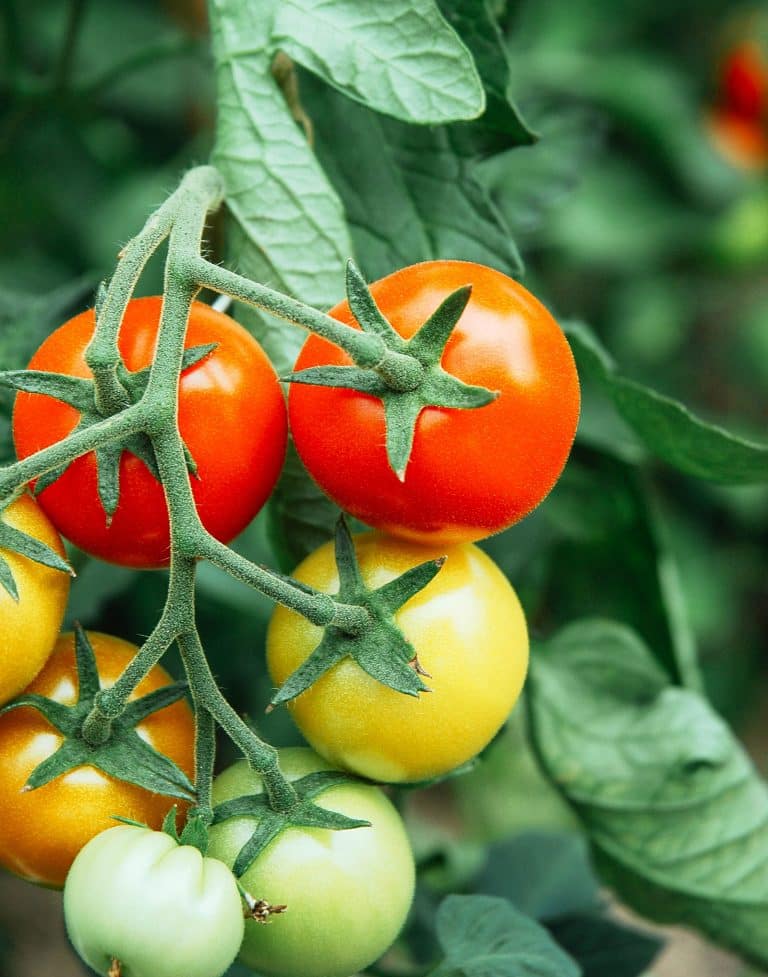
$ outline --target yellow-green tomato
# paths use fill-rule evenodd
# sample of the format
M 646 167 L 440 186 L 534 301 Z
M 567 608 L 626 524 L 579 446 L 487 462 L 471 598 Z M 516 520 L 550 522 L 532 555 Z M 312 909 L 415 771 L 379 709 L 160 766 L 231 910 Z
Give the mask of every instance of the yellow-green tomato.
M 342 830 L 288 827 L 272 841 L 239 879 L 241 884 L 252 897 L 288 908 L 265 923 L 248 920 L 239 960 L 258 972 L 275 977 L 349 977 L 368 966 L 388 949 L 401 929 L 413 898 L 414 866 L 412 853 L 401 819 L 379 788 L 352 781 L 330 788 L 313 798 L 317 805 L 369 822 L 371 826 Z M 252 817 L 236 817 L 210 828 L 210 854 L 232 866 L 239 852 L 252 835 L 259 821 Z M 262 791 L 261 779 L 242 761 L 225 770 L 213 783 L 213 804 Z M 305 748 L 282 749 L 279 760 L 284 774 L 292 781 L 319 770 L 330 769 L 313 751 Z
M 203 856 L 197 848 L 179 844 L 166 833 L 124 824 L 100 833 L 83 848 L 72 865 L 64 889 L 64 912 L 68 936 L 81 958 L 100 975 L 120 973 L 122 977 L 221 977 L 232 963 L 240 947 L 244 929 L 243 906 L 234 876 L 222 862 Z
M 353 537 L 363 578 L 369 588 L 378 588 L 418 564 L 443 555 L 448 558 L 433 580 L 395 613 L 395 620 L 415 649 L 430 691 L 415 698 L 395 691 L 373 679 L 351 659 L 343 659 L 288 705 L 295 720 L 308 742 L 328 761 L 372 779 L 391 782 L 411 782 L 439 776 L 474 757 L 503 725 L 520 694 L 528 664 L 528 636 L 524 615 L 513 588 L 492 560 L 474 544 L 427 547 L 373 533 Z M 270 622 L 267 638 L 267 660 L 273 682 L 281 685 L 321 641 L 322 630 L 291 610 L 278 606 Z M 324 592 L 334 594 L 340 586 L 331 542 L 314 551 L 294 572 L 295 578 Z
M 4 587 L 0 587 L 0 706 L 16 696 L 36 677 L 50 655 L 59 633 L 69 593 L 70 579 L 67 573 L 47 567 L 13 551 L 2 549 L 0 555 L 12 573 L 18 593 L 18 600 L 14 599 Z M 23 494 L 2 512 L 2 521 L 11 527 L 42 542 L 63 558 L 65 553 L 60 536 L 38 504 L 29 494 Z

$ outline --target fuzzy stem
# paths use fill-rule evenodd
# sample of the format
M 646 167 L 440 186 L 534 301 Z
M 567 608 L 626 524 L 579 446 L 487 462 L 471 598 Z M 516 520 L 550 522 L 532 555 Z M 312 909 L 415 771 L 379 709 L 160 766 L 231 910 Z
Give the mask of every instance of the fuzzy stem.
M 198 817 L 208 826 L 213 819 L 211 792 L 216 752 L 215 723 L 214 717 L 205 705 L 199 693 L 193 693 L 196 729 L 195 738 L 195 784 L 197 796 L 197 804 L 189 813 L 189 817 Z
M 361 332 L 299 301 L 259 283 L 254 282 L 196 255 L 187 258 L 187 270 L 201 285 L 267 311 L 272 314 L 304 328 L 328 340 L 347 352 L 360 367 L 375 368 L 387 357 L 387 349 L 381 337 Z
M 276 749 L 259 738 L 239 716 L 223 696 L 214 679 L 196 631 L 192 630 L 180 636 L 179 643 L 185 667 L 194 696 L 202 702 L 227 735 L 243 753 L 251 767 L 261 775 L 271 806 L 277 811 L 288 811 L 296 804 L 297 798 L 293 788 L 280 771 Z

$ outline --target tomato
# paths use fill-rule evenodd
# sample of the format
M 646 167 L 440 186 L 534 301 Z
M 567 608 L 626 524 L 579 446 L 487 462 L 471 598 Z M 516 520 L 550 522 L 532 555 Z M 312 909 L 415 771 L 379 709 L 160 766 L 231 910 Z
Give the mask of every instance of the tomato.
M 239 880 L 251 897 L 288 908 L 265 924 L 248 920 L 239 960 L 259 972 L 277 977 L 348 977 L 369 965 L 389 947 L 400 931 L 412 901 L 414 885 L 414 860 L 400 817 L 385 796 L 376 787 L 353 782 L 325 790 L 314 799 L 319 806 L 370 822 L 372 826 L 343 830 L 290 827 L 271 842 Z M 210 854 L 231 865 L 254 831 L 257 819 L 237 816 L 210 829 Z M 213 783 L 214 804 L 263 791 L 260 779 L 243 760 L 224 771 Z M 297 748 L 280 751 L 280 767 L 291 781 L 329 767 L 309 749 Z
M 17 601 L 4 588 L 0 588 L 0 706 L 17 696 L 39 672 L 53 649 L 63 618 L 69 591 L 70 579 L 67 573 L 52 569 L 10 550 L 2 549 L 0 554 L 12 572 L 18 593 Z M 31 495 L 22 495 L 2 512 L 2 521 L 11 527 L 42 542 L 61 556 L 66 557 L 60 536 Z
M 351 659 L 342 660 L 288 705 L 299 728 L 313 747 L 331 762 L 369 778 L 384 781 L 415 781 L 436 777 L 472 758 L 488 743 L 507 718 L 521 691 L 528 662 L 528 640 L 525 619 L 514 590 L 492 560 L 472 543 L 431 549 L 373 533 L 354 537 L 363 580 L 370 587 L 380 587 L 417 564 L 444 554 L 448 559 L 434 579 L 395 613 L 395 620 L 415 649 L 422 668 L 430 675 L 424 681 L 432 691 L 415 698 L 393 690 L 370 677 Z M 279 606 L 271 617 L 267 637 L 268 668 L 274 683 L 281 684 L 309 655 L 320 641 L 322 631 L 294 612 Z M 338 576 L 331 542 L 314 551 L 294 572 L 295 578 L 329 594 L 338 591 Z
M 357 391 L 293 383 L 289 395 L 290 428 L 302 461 L 321 489 L 345 510 L 370 525 L 406 538 L 441 543 L 479 540 L 510 525 L 529 513 L 550 491 L 565 464 L 576 429 L 579 410 L 579 385 L 572 354 L 562 331 L 544 307 L 525 288 L 499 272 L 474 263 L 456 261 L 430 261 L 402 269 L 370 286 L 377 305 L 399 334 L 409 339 L 448 294 L 469 283 L 473 293 L 447 344 L 441 360 L 444 369 L 465 382 L 501 392 L 498 399 L 484 407 L 471 409 L 426 408 L 418 418 L 411 457 L 402 483 L 389 466 L 386 453 L 384 412 L 381 401 Z M 305 343 L 294 366 L 297 371 L 316 366 L 350 364 L 349 356 L 325 340 L 312 336 Z M 331 310 L 330 315 L 350 325 L 355 322 L 345 301 Z
M 768 60 L 757 41 L 746 40 L 734 45 L 727 53 L 720 68 L 720 100 L 723 107 L 731 113 L 746 120 L 768 123 Z
M 183 372 L 180 383 L 179 429 L 198 469 L 191 481 L 198 512 L 205 527 L 219 539 L 227 543 L 249 523 L 271 493 L 285 457 L 287 429 L 284 401 L 276 374 L 258 343 L 236 321 L 197 301 L 192 306 L 185 343 L 186 347 L 217 343 L 215 351 Z M 74 461 L 57 481 L 40 493 L 39 501 L 61 533 L 82 549 L 105 560 L 134 567 L 159 567 L 169 562 L 169 526 L 163 488 L 138 457 L 124 451 L 120 463 L 120 502 L 109 522 L 98 496 L 96 458 L 92 452 Z M 17 454 L 21 459 L 68 436 L 81 416 L 73 407 L 47 396 L 22 392 L 17 396 L 12 420 Z M 29 363 L 29 368 L 90 378 L 83 354 L 94 330 L 94 311 L 90 310 L 68 321 L 45 340 Z M 127 368 L 135 372 L 151 364 L 163 298 L 149 297 L 130 301 L 120 330 L 119 347 Z
M 746 118 L 739 114 L 726 109 L 716 108 L 708 112 L 705 122 L 712 143 L 722 156 L 734 167 L 745 170 L 760 171 L 768 165 L 768 125 Z
M 23 789 L 31 771 L 58 749 L 63 737 L 36 709 L 23 706 L 0 717 L 0 864 L 26 879 L 60 888 L 78 851 L 95 835 L 114 825 L 113 814 L 158 827 L 172 804 L 180 802 L 113 778 L 92 767 L 79 767 L 30 792 Z M 194 717 L 186 701 L 180 700 L 148 716 L 136 728 L 151 746 L 172 759 L 191 778 L 194 770 Z M 78 684 L 72 634 L 61 635 L 48 662 L 27 690 L 66 704 L 76 702 Z M 87 632 L 95 653 L 102 688 L 112 685 L 136 653 L 136 646 L 113 636 Z M 144 695 L 172 681 L 164 669 L 156 665 L 136 689 L 132 697 Z
M 166 833 L 130 826 L 119 826 L 103 832 L 88 843 L 78 855 L 67 878 L 64 894 L 64 909 L 67 932 L 77 952 L 87 964 L 104 977 L 114 973 L 113 961 L 118 960 L 122 977 L 221 977 L 234 959 L 242 941 L 244 924 L 242 903 L 233 874 L 218 860 L 203 857 L 197 848 L 179 844 Z

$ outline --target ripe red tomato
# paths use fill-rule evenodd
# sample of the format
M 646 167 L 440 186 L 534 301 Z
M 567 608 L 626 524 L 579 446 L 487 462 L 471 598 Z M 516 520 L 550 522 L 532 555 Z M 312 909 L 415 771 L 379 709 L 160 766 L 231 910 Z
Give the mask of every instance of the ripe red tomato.
M 743 41 L 732 48 L 723 60 L 720 72 L 720 99 L 722 107 L 729 112 L 744 119 L 767 122 L 765 116 L 768 109 L 768 61 L 758 43 L 754 41 Z
M 284 459 L 288 431 L 284 401 L 275 371 L 258 343 L 233 319 L 197 301 L 192 305 L 185 343 L 187 347 L 216 343 L 216 350 L 184 371 L 180 381 L 179 430 L 196 464 L 198 475 L 191 478 L 193 494 L 203 525 L 217 538 L 227 543 L 249 523 L 272 492 Z M 124 451 L 120 463 L 120 498 L 110 523 L 98 497 L 96 457 L 92 452 L 74 461 L 57 481 L 40 493 L 39 502 L 61 533 L 83 550 L 111 562 L 138 567 L 158 567 L 168 564 L 170 543 L 167 510 L 162 487 L 138 457 Z M 78 423 L 79 412 L 62 402 L 40 394 L 18 393 L 12 422 L 17 453 L 21 459 L 66 437 Z M 94 330 L 95 316 L 91 309 L 68 321 L 46 339 L 32 358 L 29 368 L 90 378 L 83 354 Z M 119 347 L 127 368 L 134 372 L 150 365 L 156 343 L 162 297 L 135 298 L 129 303 L 120 329 Z
M 311 476 L 336 503 L 362 521 L 396 535 L 425 542 L 474 541 L 499 531 L 527 515 L 550 491 L 565 464 L 575 433 L 579 411 L 579 385 L 573 357 L 562 331 L 543 305 L 521 285 L 499 272 L 471 262 L 432 261 L 404 268 L 370 286 L 378 307 L 403 337 L 410 338 L 444 298 L 463 285 L 472 284 L 472 296 L 446 346 L 441 362 L 444 369 L 467 383 L 501 392 L 499 398 L 485 407 L 472 409 L 425 408 L 418 417 L 412 453 L 402 483 L 391 469 L 386 456 L 384 411 L 381 401 L 353 390 L 292 384 L 289 396 L 289 420 L 297 449 Z M 351 363 L 347 355 L 329 342 L 312 335 L 301 350 L 294 369 Z M 345 301 L 329 312 L 336 319 L 356 324 Z
M 59 748 L 63 736 L 33 707 L 20 707 L 0 717 L 0 865 L 29 880 L 61 888 L 74 857 L 93 836 L 115 825 L 115 814 L 159 828 L 167 811 L 176 803 L 182 811 L 185 803 L 112 778 L 94 767 L 78 767 L 33 790 L 24 792 L 24 786 L 32 771 Z M 187 702 L 182 699 L 146 717 L 136 728 L 151 746 L 172 759 L 190 777 L 194 770 L 194 717 Z M 61 635 L 47 664 L 24 692 L 39 694 L 70 706 L 76 701 L 78 684 L 72 633 Z M 95 654 L 102 689 L 113 684 L 137 652 L 137 647 L 116 637 L 95 632 L 87 632 Z M 169 683 L 172 679 L 159 664 L 139 684 L 131 698 L 142 696 Z

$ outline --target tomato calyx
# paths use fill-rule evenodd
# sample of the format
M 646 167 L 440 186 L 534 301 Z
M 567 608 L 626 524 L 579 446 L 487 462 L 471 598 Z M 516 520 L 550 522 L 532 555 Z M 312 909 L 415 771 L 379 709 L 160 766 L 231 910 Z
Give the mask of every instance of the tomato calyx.
M 45 395 L 64 402 L 79 412 L 80 416 L 78 423 L 71 433 L 84 430 L 105 419 L 105 415 L 99 408 L 96 380 L 39 370 L 18 370 L 0 373 L 0 383 L 21 392 Z M 120 461 L 123 451 L 127 451 L 141 460 L 156 479 L 160 481 L 158 467 L 151 439 L 145 432 L 137 432 L 127 437 L 110 442 L 94 450 L 98 474 L 98 494 L 109 524 L 118 506 Z M 138 371 L 129 371 L 121 359 L 117 365 L 116 380 L 124 390 L 130 405 L 137 403 L 145 393 L 149 380 L 150 366 Z M 203 360 L 214 352 L 217 344 L 205 344 L 185 349 L 182 364 L 182 372 Z M 39 494 L 55 482 L 67 469 L 69 463 L 38 476 L 34 488 L 35 494 Z M 191 475 L 196 475 L 196 464 L 185 446 L 187 465 Z
M 266 924 L 270 922 L 272 916 L 282 914 L 288 910 L 287 904 L 272 904 L 263 899 L 255 899 L 246 891 L 241 889 L 241 894 L 246 903 L 245 918 L 252 920 L 261 924 Z
M 313 800 L 328 789 L 354 781 L 355 777 L 339 771 L 325 770 L 308 774 L 291 782 L 298 800 L 289 811 L 276 811 L 271 807 L 266 792 L 236 797 L 214 807 L 212 824 L 216 825 L 235 817 L 249 817 L 258 821 L 250 838 L 239 852 L 232 868 L 233 874 L 238 878 L 243 875 L 269 844 L 286 828 L 295 827 L 321 828 L 331 830 L 346 830 L 370 826 L 370 821 L 353 818 L 339 812 L 320 807 Z M 279 910 L 274 907 L 270 907 L 273 914 Z M 254 909 L 260 900 L 254 900 Z
M 288 678 L 271 699 L 269 710 L 298 696 L 333 666 L 345 658 L 350 657 L 371 677 L 398 692 L 416 697 L 421 693 L 430 691 L 420 678 L 428 675 L 421 666 L 414 648 L 394 621 L 394 614 L 412 597 L 429 584 L 443 566 L 444 558 L 433 559 L 418 565 L 381 587 L 372 590 L 364 583 L 347 521 L 342 515 L 337 524 L 335 538 L 335 556 L 339 577 L 339 590 L 335 600 L 365 608 L 369 616 L 369 624 L 356 634 L 350 634 L 335 626 L 327 626 L 320 642 L 308 657 Z
M 352 389 L 380 399 L 384 408 L 386 428 L 386 447 L 389 464 L 399 479 L 403 482 L 412 450 L 416 424 L 422 410 L 428 407 L 472 409 L 488 405 L 499 396 L 499 392 L 465 383 L 442 368 L 441 361 L 445 347 L 470 298 L 471 286 L 467 285 L 451 293 L 408 341 L 399 335 L 377 306 L 371 292 L 354 263 L 349 261 L 346 282 L 349 307 L 363 332 L 378 337 L 383 345 L 383 354 L 378 362 L 372 363 L 357 358 L 355 366 L 317 366 L 295 372 L 283 378 L 287 382 Z
M 195 788 L 187 776 L 173 761 L 150 746 L 136 731 L 135 726 L 148 716 L 182 698 L 186 691 L 186 683 L 172 683 L 128 703 L 121 717 L 109 721 L 109 728 L 101 731 L 99 736 L 89 735 L 86 721 L 91 713 L 95 699 L 101 688 L 95 655 L 84 629 L 75 624 L 75 652 L 78 682 L 78 699 L 74 705 L 67 705 L 34 693 L 19 696 L 0 710 L 0 715 L 20 707 L 33 707 L 64 737 L 58 749 L 32 771 L 23 789 L 27 791 L 43 786 L 61 775 L 82 766 L 95 767 L 109 776 L 161 794 L 191 801 L 195 796 Z
M 14 552 L 32 561 L 75 577 L 75 572 L 68 562 L 41 540 L 20 531 L 3 520 L 3 513 L 15 500 L 15 496 L 0 507 L 0 551 Z M 0 552 L 0 585 L 15 602 L 19 602 L 19 592 L 13 573 L 7 561 Z

